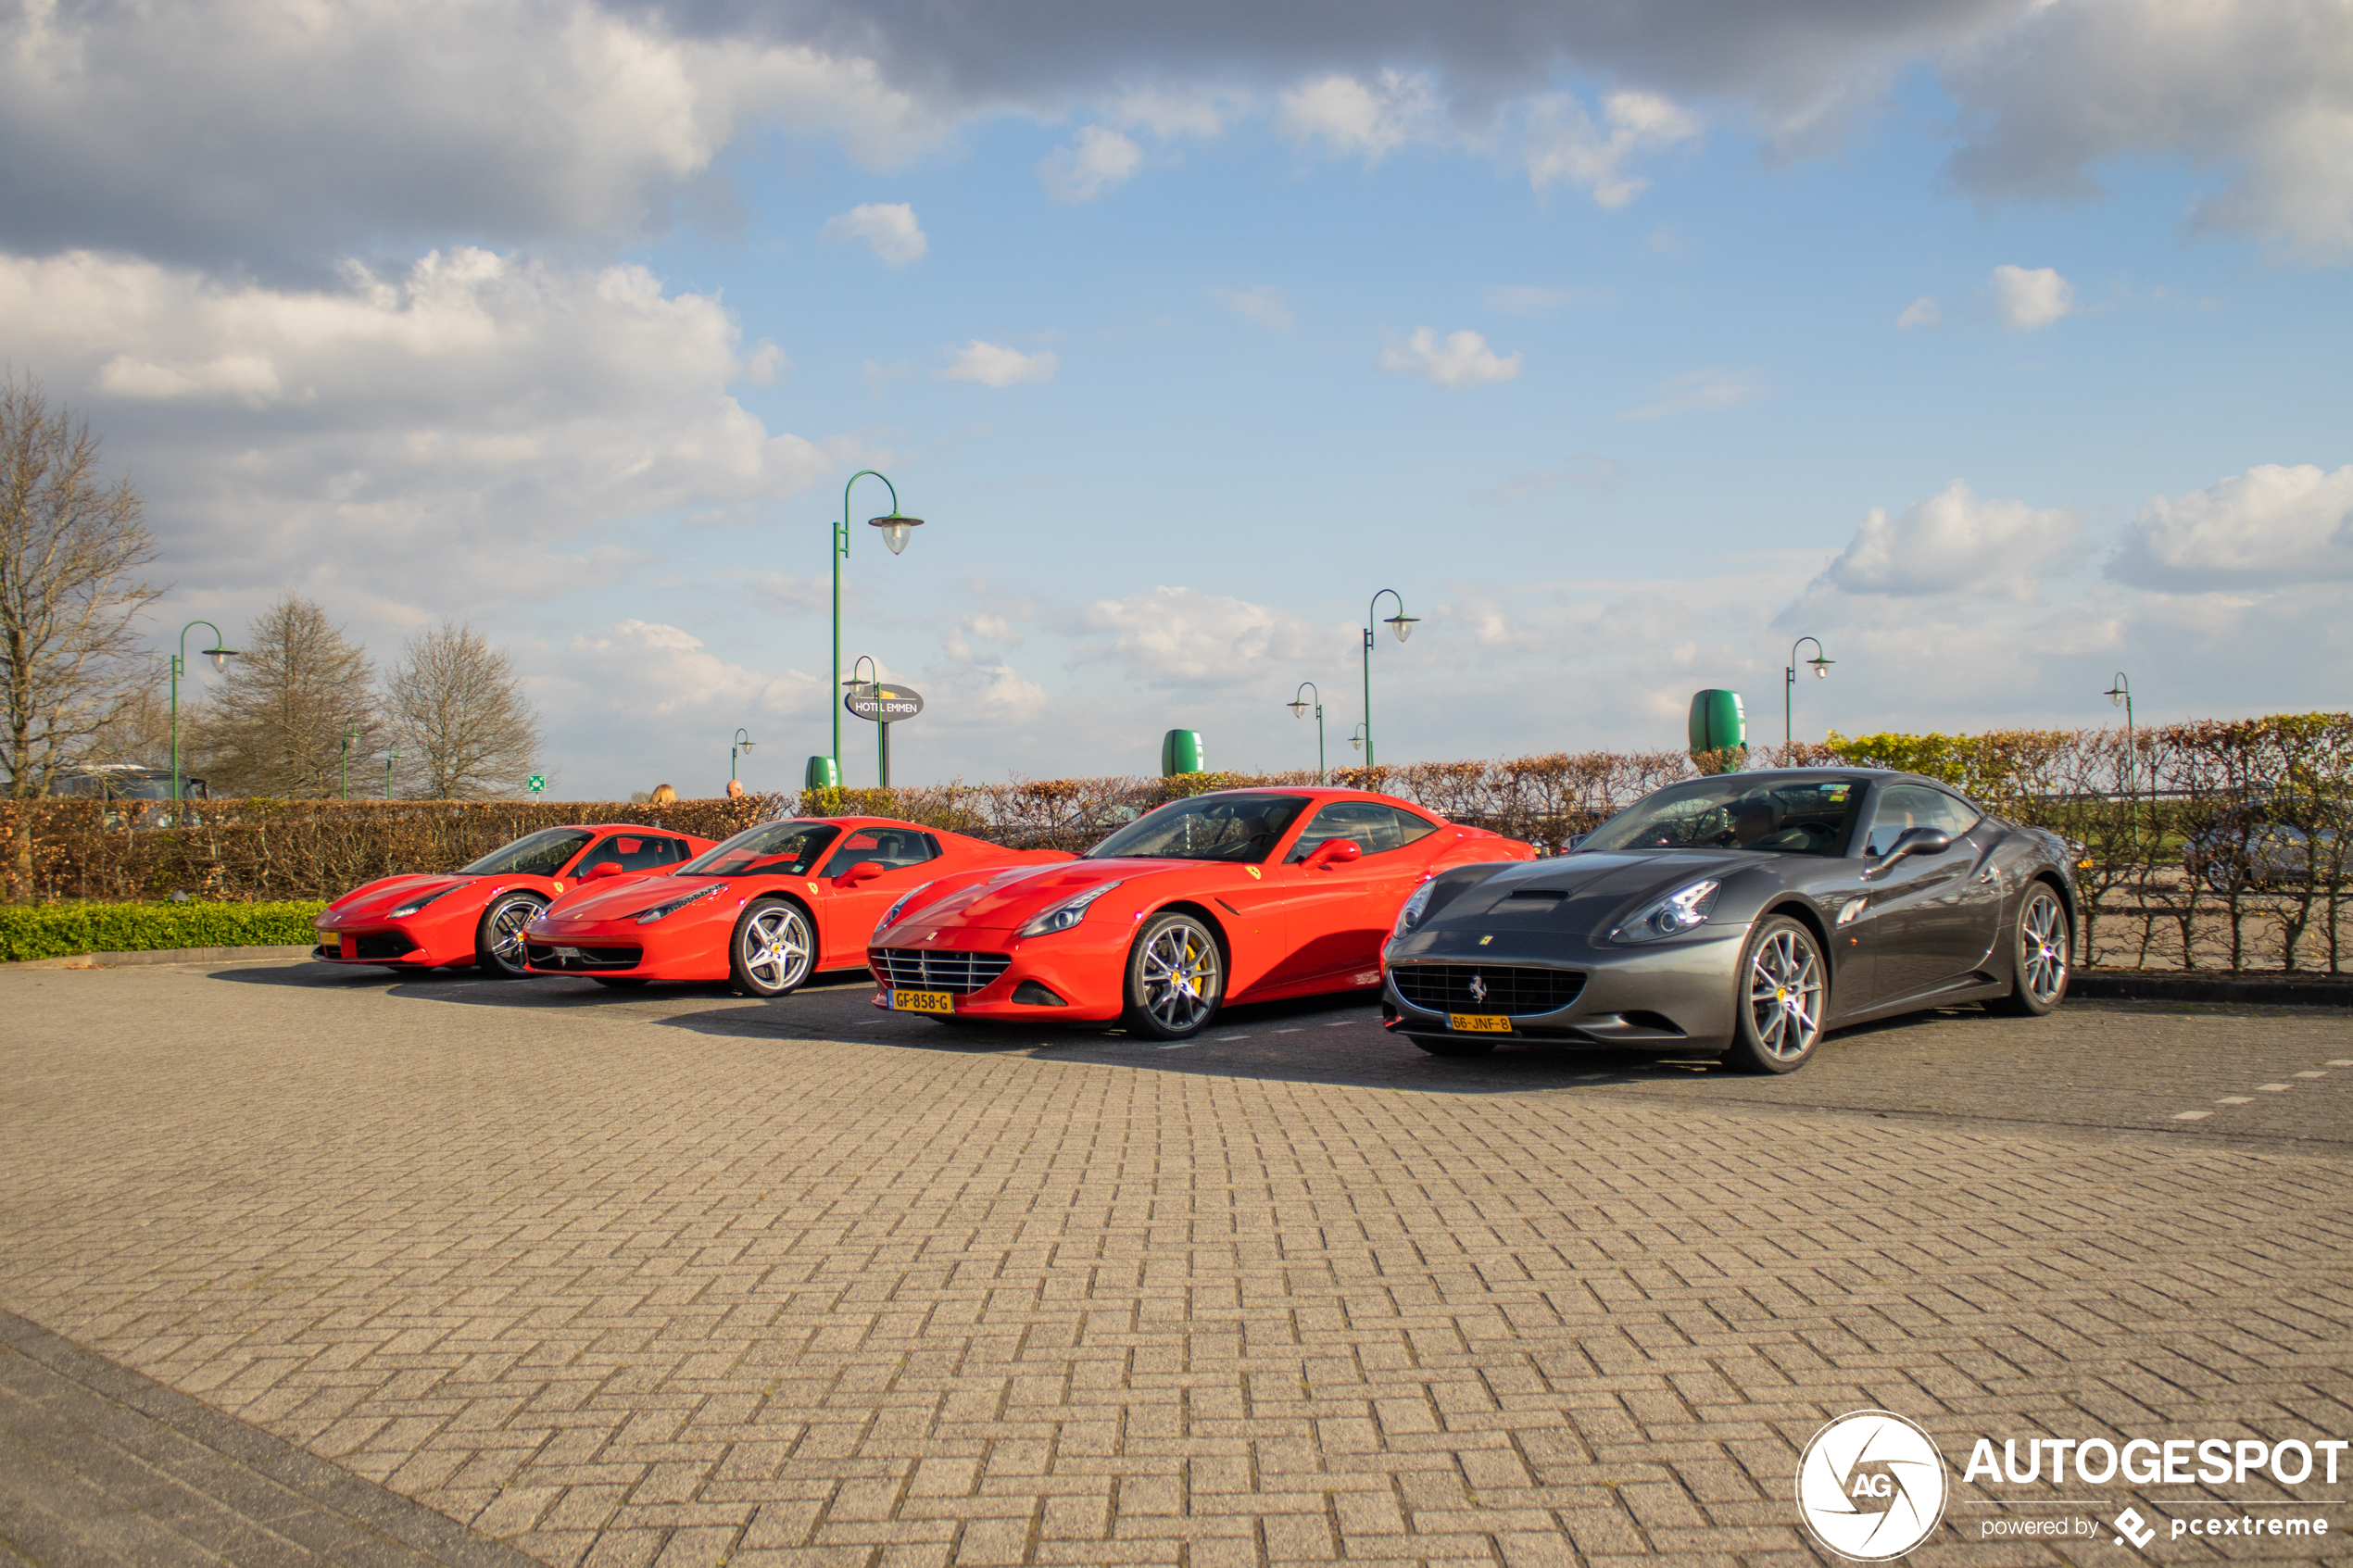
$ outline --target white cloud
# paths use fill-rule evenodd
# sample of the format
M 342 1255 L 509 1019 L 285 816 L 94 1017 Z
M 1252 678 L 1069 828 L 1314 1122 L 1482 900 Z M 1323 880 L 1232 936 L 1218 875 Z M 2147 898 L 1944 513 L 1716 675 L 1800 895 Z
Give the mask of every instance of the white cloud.
M 1052 380 L 1058 366 L 1058 357 L 1049 350 L 1032 354 L 975 339 L 952 354 L 950 364 L 937 373 L 940 380 L 974 382 L 993 388 L 1001 388 L 1024 383 L 1043 383 Z
M 31 254 L 83 246 L 175 258 L 325 254 L 464 234 L 507 243 L 573 238 L 628 239 L 666 225 L 681 198 L 698 199 L 720 149 L 754 125 L 837 133 L 866 161 L 891 162 L 939 143 L 949 124 L 925 100 L 886 84 L 873 63 L 799 44 L 682 37 L 656 21 L 583 0 L 346 0 L 333 6 L 179 0 L 170 6 L 12 6 L 0 31 L 0 245 Z
M 578 271 L 461 248 L 388 269 L 347 266 L 337 286 L 302 290 L 222 283 L 188 270 L 76 252 L 44 260 L 0 257 L 0 318 L 12 323 L 12 354 L 107 431 L 110 449 L 138 453 L 138 481 L 164 538 L 172 575 L 187 587 L 281 583 L 364 558 L 371 591 L 446 606 L 451 583 L 497 583 L 497 594 L 530 598 L 568 591 L 626 569 L 605 557 L 547 555 L 553 542 L 613 521 L 669 508 L 712 508 L 723 518 L 797 492 L 856 449 L 769 432 L 727 392 L 729 383 L 775 373 L 783 357 L 769 344 L 742 354 L 736 324 L 714 297 L 667 294 L 648 271 L 629 266 Z
M 1735 408 L 1760 397 L 1771 389 L 1748 373 L 1718 368 L 1705 368 L 1680 374 L 1661 383 L 1662 398 L 1626 412 L 1625 418 L 1644 420 L 1697 412 L 1718 411 Z
M 2033 597 L 2044 571 L 2073 552 L 2081 520 L 2064 508 L 2034 508 L 2018 500 L 1979 499 L 1966 483 L 1957 479 L 1937 494 L 1892 519 L 1883 508 L 1872 508 L 1852 539 L 1818 582 L 1849 593 L 1909 596 L 1992 593 L 2021 601 Z
M 868 245 L 875 256 L 888 267 L 903 267 L 927 254 L 928 240 L 918 222 L 911 204 L 863 204 L 827 220 L 822 232 L 824 239 L 837 242 L 861 241 Z
M 1164 142 L 1184 135 L 1210 138 L 1221 134 L 1228 119 L 1247 108 L 1247 97 L 1234 92 L 1215 89 L 1176 90 L 1163 86 L 1130 90 L 1116 94 L 1101 105 L 1106 117 L 1124 129 L 1143 128 Z
M 1451 333 L 1441 344 L 1432 329 L 1417 328 L 1404 345 L 1383 350 L 1376 365 L 1383 372 L 1416 374 L 1444 387 L 1462 388 L 1508 381 L 1518 376 L 1524 357 L 1516 351 L 1506 357 L 1497 357 L 1478 332 L 1466 330 Z
M 1159 687 L 1216 686 L 1245 680 L 1260 672 L 1268 660 L 1296 661 L 1346 651 L 1348 633 L 1316 627 L 1294 611 L 1185 587 L 1163 585 L 1149 592 L 1095 602 L 1081 616 L 1081 627 L 1093 637 L 1088 656 L 1120 665 L 1133 680 Z
M 1037 165 L 1037 173 L 1052 199 L 1074 206 L 1094 199 L 1128 180 L 1141 164 L 1142 151 L 1127 137 L 1105 127 L 1094 124 L 1081 131 L 1076 145 L 1059 149 Z
M 1544 94 L 1530 101 L 1525 157 L 1531 185 L 1540 192 L 1557 182 L 1586 190 L 1602 207 L 1622 207 L 1650 183 L 1647 179 L 1626 173 L 1625 165 L 1635 154 L 1659 150 L 1700 134 L 1703 123 L 1698 116 L 1659 94 L 1622 90 L 1604 99 L 1604 117 L 1609 130 L 1604 136 L 1578 99 L 1567 94 Z
M 1257 324 L 1277 332 L 1290 332 L 1295 325 L 1294 316 L 1281 291 L 1275 285 L 1263 283 L 1238 289 L 1214 288 L 1210 291 L 1213 295 L 1239 316 Z
M 2174 157 L 2223 175 L 2225 183 L 2196 209 L 2197 226 L 2270 237 L 2285 252 L 2318 261 L 2353 257 L 2353 9 L 2334 0 L 2237 0 L 2225 4 L 2182 4 L 2175 0 L 2068 0 L 2021 8 L 2018 22 L 1949 56 L 1943 73 L 1946 86 L 1963 107 L 1967 138 L 1947 165 L 1948 178 L 1978 197 L 2080 200 L 2101 194 L 2094 170 L 2138 154 Z
M 2253 585 L 2281 586 L 2353 579 L 2353 465 L 2330 472 L 2313 465 L 2260 465 L 2204 489 L 2148 501 L 2129 531 L 2110 572 L 2121 579 L 2171 589 L 2228 588 Z
M 1933 296 L 1923 295 L 1912 302 L 1897 318 L 1897 326 L 1905 328 L 1939 325 L 1942 320 L 1941 305 Z
M 2074 296 L 2072 285 L 2054 269 L 2024 269 L 2010 264 L 1994 267 L 1992 277 L 1998 314 L 2004 325 L 2013 331 L 2029 332 L 2046 327 L 2072 312 Z
M 1428 76 L 1387 70 L 1368 83 L 1351 75 L 1330 74 L 1300 83 L 1279 94 L 1278 126 L 1294 142 L 1317 144 L 1335 157 L 1359 156 L 1375 162 L 1406 143 L 1439 138 L 1443 127 L 1441 100 Z

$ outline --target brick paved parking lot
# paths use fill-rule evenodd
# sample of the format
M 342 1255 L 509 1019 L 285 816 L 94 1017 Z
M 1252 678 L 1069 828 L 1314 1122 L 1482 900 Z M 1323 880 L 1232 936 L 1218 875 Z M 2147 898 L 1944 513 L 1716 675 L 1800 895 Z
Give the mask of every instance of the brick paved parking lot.
M 1797 1076 L 1760 1081 L 1698 1066 L 1523 1050 L 1444 1061 L 1382 1036 L 1364 1004 L 1261 1009 L 1176 1049 L 1102 1032 L 994 1034 L 877 1015 L 854 984 L 761 1005 L 707 991 L 383 978 L 299 964 L 0 973 L 0 1308 L 549 1563 L 1106 1563 L 1818 1562 L 1791 1499 L 1798 1451 L 1827 1417 L 1871 1405 L 1914 1416 L 1941 1444 L 1957 1486 L 1922 1562 L 2085 1562 L 2331 1556 L 2353 1524 L 2353 1481 L 2066 1487 L 1959 1484 L 1980 1436 L 2353 1438 L 2353 1029 L 2341 1012 L 2079 1003 L 2041 1022 L 1960 1012 L 1839 1035 Z M 2171 1519 L 2260 1508 L 2333 1522 L 2327 1537 L 2171 1539 Z M 0 1486 L 0 1542 L 45 1562 L 13 1528 L 44 1507 L 28 1461 Z M 1988 1537 L 1988 1523 L 2071 1511 L 2101 1526 L 2083 1540 Z M 2161 1532 L 2145 1554 L 2113 1541 L 2108 1522 L 2130 1502 Z

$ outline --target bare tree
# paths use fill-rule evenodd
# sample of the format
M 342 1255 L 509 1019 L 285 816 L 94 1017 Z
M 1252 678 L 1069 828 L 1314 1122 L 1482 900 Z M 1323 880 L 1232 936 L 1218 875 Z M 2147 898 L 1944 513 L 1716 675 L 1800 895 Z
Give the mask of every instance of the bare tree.
M 37 383 L 9 374 L 0 388 L 0 765 L 7 768 L 7 797 L 20 801 L 44 795 L 56 768 L 77 759 L 134 673 L 133 619 L 159 592 L 136 578 L 157 553 L 140 498 L 127 476 L 110 481 L 100 472 L 100 440 L 68 408 L 52 405 Z M 18 813 L 9 883 L 14 898 L 31 897 L 32 865 L 31 816 Z
M 467 625 L 447 621 L 409 641 L 389 684 L 390 709 L 406 768 L 417 793 L 437 799 L 480 798 L 519 793 L 540 745 L 539 716 L 524 696 L 509 657 Z
M 336 796 L 346 774 L 366 784 L 383 754 L 384 726 L 377 714 L 371 663 L 315 603 L 291 594 L 278 601 L 254 625 L 193 734 L 192 755 L 198 759 L 214 794 L 325 799 Z
M 171 765 L 171 721 L 167 694 L 168 664 L 162 658 L 147 661 L 117 694 L 82 750 L 89 762 L 123 763 L 167 771 Z M 181 723 L 194 728 L 200 721 L 196 701 L 190 690 L 182 689 L 180 705 Z

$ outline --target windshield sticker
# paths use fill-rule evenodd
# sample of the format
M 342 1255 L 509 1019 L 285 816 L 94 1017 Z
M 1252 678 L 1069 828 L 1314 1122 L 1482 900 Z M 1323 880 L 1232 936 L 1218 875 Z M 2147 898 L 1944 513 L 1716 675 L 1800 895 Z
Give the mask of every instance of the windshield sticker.
M 1828 800 L 1834 803 L 1843 802 L 1852 786 L 1844 784 L 1824 785 L 1824 793 Z

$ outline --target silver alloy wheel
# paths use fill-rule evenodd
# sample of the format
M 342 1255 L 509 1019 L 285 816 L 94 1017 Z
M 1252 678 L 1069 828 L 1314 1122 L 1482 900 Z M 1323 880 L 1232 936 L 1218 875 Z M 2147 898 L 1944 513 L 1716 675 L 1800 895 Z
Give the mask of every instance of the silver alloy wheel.
M 2035 1002 L 2046 1009 L 2054 1004 L 2066 985 L 2068 975 L 2068 930 L 2057 898 L 2045 888 L 2039 887 L 2031 894 L 2020 918 L 2020 954 L 2025 987 Z
M 1144 949 L 1139 968 L 1142 1009 L 1151 1020 L 1174 1036 L 1198 1028 L 1216 1006 L 1220 994 L 1219 950 L 1211 933 L 1189 920 L 1176 920 L 1153 932 Z
M 776 905 L 756 910 L 742 927 L 739 938 L 742 969 L 761 989 L 776 995 L 793 989 L 806 978 L 812 961 L 813 943 L 808 921 L 798 906 Z
M 484 922 L 484 934 L 489 938 L 486 955 L 492 964 L 510 975 L 521 975 L 527 972 L 527 956 L 524 950 L 524 929 L 544 910 L 545 904 L 526 893 L 506 896 L 494 905 Z
M 1820 963 L 1810 944 L 1793 927 L 1771 931 L 1751 956 L 1748 1003 L 1758 1049 L 1776 1060 L 1789 1061 L 1807 1054 L 1819 1038 L 1824 985 Z

